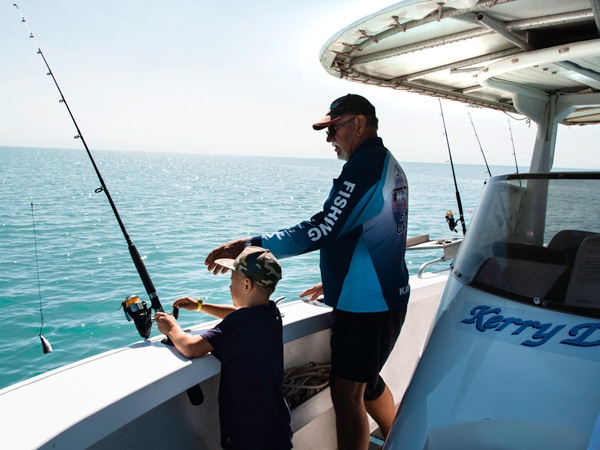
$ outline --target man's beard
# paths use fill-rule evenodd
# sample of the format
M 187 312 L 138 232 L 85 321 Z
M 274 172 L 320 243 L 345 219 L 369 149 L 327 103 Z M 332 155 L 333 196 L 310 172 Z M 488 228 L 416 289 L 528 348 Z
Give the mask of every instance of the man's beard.
M 339 159 L 343 161 L 347 161 L 349 160 L 349 156 L 346 150 L 344 150 L 341 146 L 337 145 L 336 146 L 336 147 L 338 150 L 337 154 L 338 158 Z

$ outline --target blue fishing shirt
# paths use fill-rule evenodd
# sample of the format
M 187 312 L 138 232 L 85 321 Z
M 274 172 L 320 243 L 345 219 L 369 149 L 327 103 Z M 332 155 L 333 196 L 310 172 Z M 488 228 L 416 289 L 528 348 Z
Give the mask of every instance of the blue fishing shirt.
M 268 248 L 277 258 L 286 258 L 320 249 L 320 268 L 326 305 L 349 312 L 379 312 L 401 308 L 407 304 L 410 292 L 408 271 L 405 260 L 408 207 L 408 184 L 403 170 L 391 153 L 384 146 L 381 138 L 375 137 L 363 142 L 345 164 L 339 177 L 333 180 L 333 186 L 321 212 L 295 226 L 252 238 L 252 244 Z

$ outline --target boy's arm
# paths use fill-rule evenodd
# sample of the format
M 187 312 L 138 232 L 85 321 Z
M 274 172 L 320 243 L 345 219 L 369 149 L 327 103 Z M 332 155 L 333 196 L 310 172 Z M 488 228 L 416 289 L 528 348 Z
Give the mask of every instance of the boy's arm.
M 169 337 L 175 347 L 184 357 L 191 358 L 195 358 L 200 357 L 214 350 L 211 344 L 206 340 L 200 336 L 194 336 L 184 332 L 178 324 L 174 317 L 166 313 L 156 312 L 155 318 L 159 331 Z
M 222 319 L 237 309 L 231 305 L 221 305 L 205 303 L 200 299 L 195 299 L 185 296 L 178 299 L 173 303 L 173 307 L 185 309 L 189 311 L 201 311 L 218 318 Z

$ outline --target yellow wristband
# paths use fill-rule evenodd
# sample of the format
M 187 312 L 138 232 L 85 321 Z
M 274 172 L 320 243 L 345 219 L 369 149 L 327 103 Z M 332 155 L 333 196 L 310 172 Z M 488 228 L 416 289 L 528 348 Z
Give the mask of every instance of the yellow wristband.
M 203 305 L 203 300 L 199 298 L 197 300 L 197 311 L 200 311 Z

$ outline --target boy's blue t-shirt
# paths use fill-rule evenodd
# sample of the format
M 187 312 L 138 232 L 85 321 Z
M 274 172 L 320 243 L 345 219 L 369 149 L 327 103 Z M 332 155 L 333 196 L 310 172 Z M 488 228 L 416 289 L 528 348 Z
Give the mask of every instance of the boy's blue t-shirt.
M 219 411 L 221 430 L 221 444 L 224 449 L 242 449 L 279 450 L 292 448 L 292 432 L 289 408 L 282 394 L 283 372 L 283 346 L 281 314 L 273 301 L 267 305 L 238 309 L 230 314 L 213 328 L 203 333 L 202 337 L 210 343 L 215 350 L 211 353 L 222 362 L 219 392 Z

